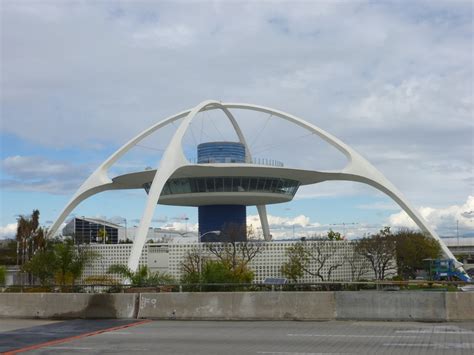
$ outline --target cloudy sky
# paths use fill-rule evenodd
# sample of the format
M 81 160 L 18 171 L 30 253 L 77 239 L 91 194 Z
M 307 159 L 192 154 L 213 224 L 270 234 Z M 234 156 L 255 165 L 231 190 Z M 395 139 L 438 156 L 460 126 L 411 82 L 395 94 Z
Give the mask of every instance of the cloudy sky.
M 441 235 L 455 235 L 457 220 L 462 234 L 474 231 L 474 223 L 473 130 L 473 10 L 471 1 L 349 1 L 275 2 L 211 1 L 1 1 L 1 187 L 0 238 L 14 233 L 16 217 L 40 208 L 43 225 L 51 224 L 76 189 L 97 166 L 128 139 L 162 118 L 194 106 L 205 99 L 253 103 L 273 107 L 296 115 L 328 131 L 359 151 L 394 183 Z M 269 206 L 270 222 L 276 236 L 320 232 L 331 228 L 355 235 L 373 232 L 385 225 L 400 227 L 414 225 L 395 203 L 372 188 L 358 184 L 332 182 L 300 189 L 293 203 Z M 287 166 L 315 169 L 336 169 L 344 166 L 344 158 L 318 139 L 273 117 L 235 111 L 255 156 L 280 160 Z M 114 191 L 95 196 L 77 207 L 73 214 L 127 220 L 129 226 L 139 223 L 147 195 L 142 191 Z M 156 166 L 175 126 L 170 126 L 135 147 L 110 173 L 117 174 Z M 200 114 L 185 138 L 185 150 L 191 158 L 199 142 L 236 139 L 220 112 Z M 181 227 L 195 228 L 198 213 L 192 208 L 157 206 L 154 227 Z M 249 224 L 259 227 L 255 208 L 248 208 Z

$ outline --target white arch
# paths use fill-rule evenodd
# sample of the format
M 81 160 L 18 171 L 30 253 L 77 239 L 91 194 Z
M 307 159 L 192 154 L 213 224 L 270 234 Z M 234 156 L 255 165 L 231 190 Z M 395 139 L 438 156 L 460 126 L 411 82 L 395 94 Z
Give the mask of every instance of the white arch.
M 111 166 L 138 143 L 156 131 L 184 117 L 190 113 L 192 109 L 188 109 L 165 119 L 148 128 L 137 135 L 122 146 L 105 160 L 86 180 L 79 188 L 60 213 L 51 227 L 48 232 L 48 237 L 52 237 L 58 230 L 69 214 L 84 200 L 98 193 L 113 189 L 119 189 L 120 187 L 113 185 L 112 181 L 108 175 L 108 171 Z M 202 111 L 219 108 L 223 110 L 233 126 L 240 141 L 244 145 L 248 156 L 247 159 L 251 160 L 250 151 L 243 134 L 235 119 L 228 109 L 224 107 L 217 102 L 210 102 L 207 106 L 201 109 Z M 265 206 L 259 206 L 262 213 L 259 213 L 262 224 L 268 226 L 266 219 L 266 213 Z M 270 235 L 268 227 L 263 231 L 266 238 Z
M 173 136 L 160 161 L 155 175 L 149 190 L 144 212 L 139 224 L 128 263 L 128 267 L 132 270 L 136 270 L 138 267 L 139 259 L 144 245 L 146 241 L 146 237 L 151 221 L 153 214 L 165 183 L 177 169 L 190 163 L 186 158 L 182 149 L 182 140 L 191 122 L 194 118 L 196 114 L 206 109 L 214 109 L 219 108 L 223 110 L 231 122 L 241 142 L 245 147 L 247 155 L 251 155 L 250 154 L 245 138 L 232 114 L 218 102 L 209 100 L 201 103 L 191 110 L 183 120 Z M 259 206 L 259 212 L 262 224 L 267 226 L 264 236 L 269 237 L 268 223 L 266 219 L 266 211 L 265 206 Z
M 76 206 L 85 199 L 99 192 L 112 189 L 120 189 L 120 186 L 114 185 L 107 174 L 110 167 L 122 156 L 140 141 L 157 130 L 179 119 L 185 117 L 174 134 L 160 161 L 155 175 L 151 185 L 143 214 L 132 249 L 128 265 L 133 270 L 137 269 L 139 260 L 153 213 L 164 185 L 171 175 L 182 166 L 189 164 L 182 149 L 182 140 L 192 120 L 198 112 L 216 109 L 222 109 L 229 119 L 241 143 L 245 146 L 247 163 L 251 161 L 251 153 L 241 130 L 229 109 L 242 109 L 263 112 L 281 118 L 298 125 L 315 134 L 343 153 L 349 160 L 348 165 L 340 171 L 324 172 L 326 180 L 343 180 L 360 182 L 371 185 L 391 197 L 415 222 L 421 229 L 439 242 L 446 257 L 456 260 L 454 256 L 435 232 L 408 202 L 404 196 L 373 166 L 369 162 L 353 149 L 335 137 L 316 126 L 288 113 L 262 106 L 240 103 L 225 103 L 209 100 L 201 103 L 191 110 L 186 110 L 169 117 L 145 130 L 125 144 L 100 165 L 88 179 L 84 182 L 65 207 L 49 231 L 48 236 L 54 235 L 59 227 Z M 257 206 L 264 234 L 266 241 L 270 238 L 269 230 L 265 206 Z M 457 263 L 458 268 L 461 263 Z
M 457 260 L 438 235 L 427 223 L 409 203 L 399 190 L 380 172 L 371 164 L 351 147 L 332 135 L 316 126 L 288 113 L 262 106 L 242 103 L 223 103 L 224 106 L 230 109 L 243 109 L 257 111 L 276 116 L 296 124 L 309 131 L 315 134 L 343 153 L 349 160 L 348 164 L 341 172 L 327 172 L 327 180 L 343 180 L 361 182 L 370 185 L 386 194 L 390 197 L 410 216 L 420 229 L 438 241 L 445 256 L 451 259 Z M 457 262 L 458 267 L 463 265 Z

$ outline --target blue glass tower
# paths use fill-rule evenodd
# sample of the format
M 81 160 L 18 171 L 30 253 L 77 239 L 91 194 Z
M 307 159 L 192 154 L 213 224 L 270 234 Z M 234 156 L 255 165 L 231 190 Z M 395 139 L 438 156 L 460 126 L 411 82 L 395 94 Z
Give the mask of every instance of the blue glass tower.
M 218 237 L 210 231 L 224 231 L 231 228 L 235 231 L 232 234 L 232 239 L 238 241 L 246 241 L 246 205 L 207 205 L 198 207 L 199 233 L 202 237 L 201 242 L 220 241 L 225 241 L 229 238 L 222 232 Z M 197 145 L 197 151 L 198 164 L 215 163 L 244 163 L 246 155 L 244 145 L 238 142 L 210 142 Z M 239 232 L 236 233 L 237 228 Z

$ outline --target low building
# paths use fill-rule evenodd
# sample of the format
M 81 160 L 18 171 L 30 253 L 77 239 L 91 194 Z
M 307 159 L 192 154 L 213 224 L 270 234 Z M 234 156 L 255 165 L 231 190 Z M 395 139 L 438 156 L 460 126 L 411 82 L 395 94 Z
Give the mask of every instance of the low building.
M 474 269 L 474 237 L 444 237 L 443 240 L 447 246 L 456 257 L 459 261 L 463 263 L 463 266 L 466 271 Z
M 325 262 L 319 273 L 324 280 L 339 281 L 355 281 L 359 279 L 373 279 L 373 272 L 363 258 L 354 254 L 354 245 L 349 241 L 308 241 L 304 244 L 310 248 L 319 249 L 324 256 Z M 138 265 L 147 265 L 151 271 L 168 272 L 176 281 L 180 280 L 182 273 L 182 264 L 187 253 L 192 252 L 201 253 L 203 258 L 212 259 L 216 257 L 209 251 L 209 243 L 147 243 L 144 247 Z M 287 249 L 297 241 L 281 241 L 265 242 L 248 243 L 260 250 L 250 262 L 249 267 L 255 274 L 254 282 L 262 282 L 267 278 L 284 278 L 281 269 L 283 263 L 288 262 Z M 126 265 L 132 248 L 132 244 L 116 244 L 112 245 L 90 244 L 90 248 L 100 255 L 84 272 L 84 278 L 106 274 L 110 265 L 117 264 Z M 299 282 L 319 282 L 321 278 L 314 275 L 306 274 Z M 320 264 L 313 262 L 310 266 L 311 273 L 316 274 Z M 216 243 L 211 243 L 217 248 L 224 244 Z
M 116 244 L 119 240 L 119 231 L 122 227 L 119 225 L 105 220 L 86 217 L 79 218 L 78 216 L 69 221 L 63 229 L 62 234 L 65 236 L 72 237 L 76 244 L 107 243 Z

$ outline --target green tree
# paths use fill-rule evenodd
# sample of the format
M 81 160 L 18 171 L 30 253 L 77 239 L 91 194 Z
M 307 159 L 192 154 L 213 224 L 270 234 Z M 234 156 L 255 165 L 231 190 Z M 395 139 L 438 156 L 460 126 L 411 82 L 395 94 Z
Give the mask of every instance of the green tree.
M 80 248 L 76 247 L 71 239 L 67 239 L 65 242 L 56 240 L 50 242 L 42 249 L 37 251 L 34 256 L 21 268 L 39 279 L 40 283 L 45 284 L 49 282 L 54 281 L 62 286 L 69 285 L 74 285 L 75 281 L 81 276 L 83 271 L 87 264 L 98 256 L 85 247 Z
M 205 284 L 231 284 L 252 283 L 255 274 L 250 270 L 249 270 L 245 264 L 241 263 L 236 267 L 233 267 L 228 261 L 216 260 L 208 260 L 204 263 L 202 275 L 202 282 Z M 221 291 L 220 287 L 209 285 L 204 286 L 204 291 Z
M 215 283 L 219 284 L 226 283 L 231 283 L 236 282 L 233 275 L 230 265 L 228 265 L 224 262 L 216 260 L 210 260 L 205 263 L 203 269 L 202 276 L 204 283 Z
M 36 277 L 39 281 L 42 286 L 46 285 L 52 282 L 54 278 L 56 271 L 56 261 L 53 249 L 48 249 L 37 252 L 22 268 L 23 270 L 31 274 Z
M 125 265 L 117 264 L 109 266 L 108 273 L 118 275 L 123 278 L 129 280 L 132 286 L 137 287 L 144 287 L 161 285 L 166 284 L 171 284 L 174 282 L 173 277 L 166 273 L 156 272 L 151 272 L 149 268 L 144 265 L 140 266 L 136 272 L 133 271 Z
M 281 269 L 281 273 L 287 278 L 293 282 L 298 282 L 298 280 L 304 276 L 304 265 L 307 261 L 305 258 L 305 254 L 303 250 L 302 251 L 303 247 L 302 243 L 296 243 L 287 248 L 286 253 L 288 261 L 282 264 Z
M 61 285 L 69 284 L 74 285 L 75 281 L 80 277 L 86 265 L 92 261 L 95 256 L 90 251 L 85 248 L 79 248 L 75 246 L 72 240 L 68 239 L 63 243 L 59 243 L 55 244 L 53 249 L 56 269 L 55 276 L 57 282 Z
M 0 265 L 16 265 L 17 259 L 17 242 L 13 239 L 8 239 L 1 243 L 0 244 Z
M 395 238 L 392 234 L 389 227 L 386 227 L 378 233 L 369 237 L 363 238 L 355 242 L 355 251 L 364 257 L 368 260 L 377 280 L 383 280 L 388 276 L 392 274 L 396 269 L 395 261 L 396 257 L 396 242 Z
M 405 279 L 413 278 L 416 277 L 416 271 L 424 268 L 423 260 L 428 258 L 433 259 L 439 258 L 441 254 L 441 246 L 437 241 L 419 232 L 408 230 L 401 230 L 395 234 L 396 244 L 396 257 L 398 274 Z
M 6 281 L 6 267 L 4 266 L 0 266 L 0 285 L 4 285 Z
M 332 241 L 339 241 L 344 240 L 344 236 L 342 236 L 339 232 L 335 232 L 331 229 L 330 229 L 327 234 L 328 239 Z
M 207 284 L 218 283 L 251 283 L 254 278 L 254 273 L 249 269 L 247 264 L 245 261 L 231 258 L 225 259 L 206 259 L 195 250 L 188 252 L 181 265 L 182 274 L 181 281 L 186 284 L 192 284 L 203 283 Z

